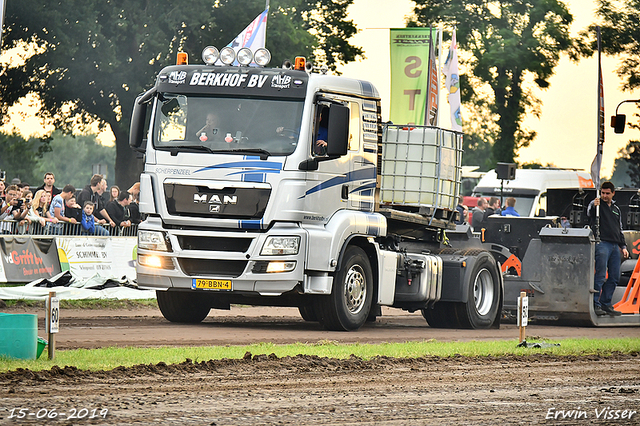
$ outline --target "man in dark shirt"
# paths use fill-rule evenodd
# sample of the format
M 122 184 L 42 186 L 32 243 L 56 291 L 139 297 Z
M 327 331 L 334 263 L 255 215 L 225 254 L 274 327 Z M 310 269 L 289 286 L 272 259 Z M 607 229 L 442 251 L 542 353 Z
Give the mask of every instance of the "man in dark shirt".
M 117 225 L 110 217 L 105 208 L 106 204 L 101 196 L 106 189 L 106 181 L 102 175 L 96 174 L 92 176 L 89 184 L 77 195 L 77 203 L 82 207 L 86 201 L 92 201 L 94 204 L 94 215 L 98 220 L 100 224 L 104 224 L 108 223 L 113 227 Z
M 617 205 L 612 201 L 615 193 L 615 187 L 612 182 L 606 181 L 601 184 L 600 197 L 593 200 L 588 206 L 587 215 L 590 220 L 590 225 L 595 235 L 599 235 L 600 241 L 595 244 L 594 310 L 597 315 L 621 315 L 621 312 L 615 310 L 611 304 L 611 300 L 620 276 L 621 253 L 625 260 L 629 257 L 622 231 L 621 212 Z M 596 228 L 596 211 L 599 205 L 599 226 Z
M 38 190 L 44 190 L 51 194 L 51 200 L 57 195 L 61 193 L 61 190 L 54 185 L 55 181 L 55 175 L 51 172 L 45 172 L 43 180 L 43 184 L 34 191 L 34 195 Z
M 127 227 L 131 226 L 130 215 L 128 207 L 131 201 L 131 195 L 126 191 L 122 191 L 117 198 L 113 200 L 108 203 L 106 209 L 109 215 L 116 224 L 121 227 Z

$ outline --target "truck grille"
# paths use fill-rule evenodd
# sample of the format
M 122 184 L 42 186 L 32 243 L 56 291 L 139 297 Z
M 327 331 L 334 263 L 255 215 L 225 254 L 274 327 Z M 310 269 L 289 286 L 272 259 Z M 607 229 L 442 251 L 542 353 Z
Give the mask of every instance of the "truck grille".
M 246 252 L 251 244 L 252 238 L 239 238 L 217 237 L 184 236 L 178 236 L 179 245 L 184 250 L 218 251 L 229 252 Z
M 213 190 L 205 186 L 179 184 L 175 183 L 164 183 L 167 211 L 172 215 L 192 217 L 202 217 L 246 220 L 262 218 L 270 196 L 271 190 L 267 188 L 239 188 L 229 187 L 218 190 Z
M 191 276 L 195 276 L 199 275 L 204 276 L 219 276 L 236 277 L 242 274 L 247 264 L 247 261 L 241 260 L 217 260 L 201 259 L 179 258 L 178 261 L 180 266 L 184 273 Z

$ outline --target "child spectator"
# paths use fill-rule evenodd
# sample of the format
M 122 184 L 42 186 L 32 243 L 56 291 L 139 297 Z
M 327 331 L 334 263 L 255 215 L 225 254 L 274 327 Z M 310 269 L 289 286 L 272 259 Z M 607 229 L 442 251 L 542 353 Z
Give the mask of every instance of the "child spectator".
M 107 236 L 109 235 L 109 231 L 98 224 L 96 219 L 93 215 L 93 211 L 95 206 L 93 202 L 89 201 L 86 201 L 82 210 L 82 217 L 81 222 L 83 229 L 83 233 L 94 235 Z

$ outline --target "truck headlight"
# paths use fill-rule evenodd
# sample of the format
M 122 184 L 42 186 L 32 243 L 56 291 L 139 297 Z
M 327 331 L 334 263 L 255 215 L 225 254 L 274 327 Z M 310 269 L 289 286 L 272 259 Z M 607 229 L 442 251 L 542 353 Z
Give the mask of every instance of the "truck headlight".
M 268 236 L 263 246 L 260 255 L 270 256 L 271 255 L 295 255 L 299 253 L 300 236 Z
M 163 233 L 156 231 L 138 230 L 138 248 L 157 251 L 163 251 L 167 252 L 171 250 L 169 250 L 169 246 L 166 241 Z

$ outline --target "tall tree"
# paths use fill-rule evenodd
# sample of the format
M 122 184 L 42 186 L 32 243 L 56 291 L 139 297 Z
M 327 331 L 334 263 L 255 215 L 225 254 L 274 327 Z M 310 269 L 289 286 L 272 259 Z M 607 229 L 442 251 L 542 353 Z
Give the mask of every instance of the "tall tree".
M 492 150 L 494 161 L 513 162 L 518 149 L 528 145 L 535 137 L 537 133 L 522 128 L 522 122 L 527 111 L 539 114 L 538 102 L 534 95 L 523 88 L 523 83 L 529 73 L 539 88 L 546 88 L 562 53 L 567 51 L 574 60 L 578 57 L 578 46 L 569 35 L 569 27 L 573 19 L 565 4 L 559 0 L 413 0 L 416 4 L 414 10 L 415 18 L 409 25 L 429 26 L 442 24 L 448 27 L 456 27 L 458 45 L 461 51 L 461 64 L 467 72 L 466 78 L 461 81 L 463 101 L 472 103 L 483 98 L 483 90 L 488 86 L 493 98 L 490 103 L 490 111 L 497 121 L 497 132 Z
M 145 0 L 85 0 L 81 2 L 70 0 L 43 2 L 39 0 L 7 1 L 3 50 L 23 46 L 28 53 L 23 63 L 7 65 L 0 73 L 0 115 L 29 92 L 37 94 L 43 105 L 40 115 L 51 121 L 59 128 L 69 132 L 75 126 L 97 121 L 103 126 L 109 126 L 116 139 L 116 182 L 123 188 L 138 180 L 141 164 L 127 145 L 131 111 L 136 95 L 153 85 L 155 76 L 162 67 L 175 63 L 175 53 L 183 49 L 190 54 L 192 63 L 200 62 L 200 52 L 205 45 L 225 46 L 262 11 L 264 2 L 251 0 L 163 0 L 152 2 Z M 268 23 L 267 47 L 271 49 L 276 65 L 283 59 L 302 54 L 313 58 L 314 52 L 332 69 L 337 64 L 353 60 L 363 52 L 346 41 L 357 31 L 353 23 L 339 14 L 354 0 L 272 0 Z
M 617 73 L 624 80 L 623 89 L 628 91 L 640 88 L 640 38 L 639 34 L 640 10 L 640 0 L 626 0 L 622 1 L 598 0 L 599 5 L 596 14 L 601 21 L 601 35 L 603 52 L 614 55 L 621 55 L 622 61 Z M 587 31 L 580 33 L 584 36 L 591 36 L 592 45 L 595 49 L 595 24 L 589 27 Z

